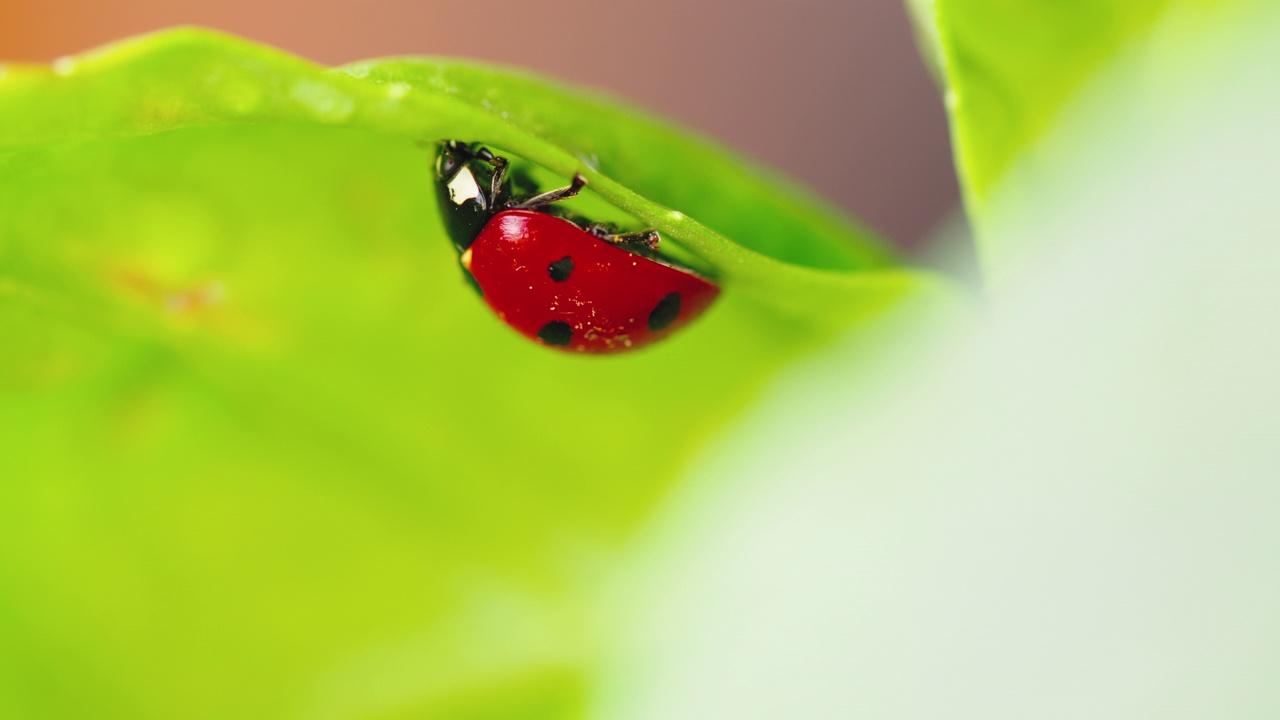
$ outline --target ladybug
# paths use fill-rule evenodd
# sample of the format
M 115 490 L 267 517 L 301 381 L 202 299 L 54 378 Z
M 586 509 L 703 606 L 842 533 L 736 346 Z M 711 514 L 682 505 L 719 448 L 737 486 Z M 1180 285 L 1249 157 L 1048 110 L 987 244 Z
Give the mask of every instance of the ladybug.
M 527 176 L 508 171 L 508 160 L 477 144 L 447 141 L 440 144 L 436 168 L 438 196 L 448 234 L 457 252 L 465 276 L 499 318 L 526 337 L 551 348 L 582 353 L 613 353 L 639 348 L 662 339 L 703 312 L 720 293 L 716 283 L 676 265 L 656 253 L 659 236 L 654 230 L 623 233 L 610 226 L 582 219 L 553 204 L 578 194 L 587 181 L 576 173 L 569 186 L 539 194 Z M 531 192 L 514 194 L 513 187 Z

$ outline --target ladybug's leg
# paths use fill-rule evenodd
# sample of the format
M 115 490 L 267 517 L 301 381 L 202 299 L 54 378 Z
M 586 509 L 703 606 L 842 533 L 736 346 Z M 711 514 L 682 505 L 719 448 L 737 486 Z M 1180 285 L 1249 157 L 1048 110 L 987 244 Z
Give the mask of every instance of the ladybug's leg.
M 491 178 L 490 198 L 495 199 L 499 198 L 503 187 L 508 168 L 508 164 L 506 158 L 499 156 L 492 156 L 488 161 L 495 169 Z
M 655 251 L 659 242 L 659 233 L 655 230 L 650 229 L 646 230 L 626 233 L 609 235 L 603 238 L 611 242 L 618 245 L 638 247 L 644 247 Z
M 600 223 L 593 223 L 585 228 L 588 233 L 598 238 L 617 245 L 647 248 L 651 250 L 656 250 L 659 240 L 659 233 L 653 229 L 623 233 L 619 233 L 616 228 Z
M 470 144 L 455 140 L 451 140 L 446 142 L 449 152 L 466 158 L 479 160 L 495 167 L 498 165 L 506 162 L 505 158 L 496 155 L 486 147 L 482 146 L 474 146 Z
M 479 160 L 493 168 L 493 175 L 489 179 L 489 193 L 490 201 L 497 199 L 502 191 L 503 183 L 507 181 L 507 159 L 500 155 L 494 155 L 493 151 L 482 145 L 473 146 L 469 143 L 452 140 L 448 142 L 449 150 L 455 155 L 459 155 L 472 160 Z
M 564 188 L 550 191 L 517 201 L 513 200 L 506 204 L 509 209 L 534 209 L 576 196 L 587 183 L 586 178 L 579 173 L 575 173 L 570 185 Z
M 504 183 L 508 167 L 508 162 L 506 158 L 495 154 L 485 146 L 474 147 L 450 140 L 450 146 L 453 151 L 486 163 L 495 169 L 491 177 L 490 198 L 498 198 Z

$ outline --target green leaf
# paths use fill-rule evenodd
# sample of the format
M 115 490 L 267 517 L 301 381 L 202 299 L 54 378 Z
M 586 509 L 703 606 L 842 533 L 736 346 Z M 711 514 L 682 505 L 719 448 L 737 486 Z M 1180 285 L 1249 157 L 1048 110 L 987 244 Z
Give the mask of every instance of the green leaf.
M 968 190 L 979 203 L 1020 151 L 1037 140 L 1062 107 L 1091 75 L 1117 54 L 1141 39 L 1172 0 L 1089 0 L 1067 3 L 1011 3 L 1004 0 L 936 0 L 936 14 L 951 93 L 951 107 L 962 171 Z
M 983 256 L 990 270 L 1007 248 L 993 247 L 989 227 L 992 197 L 1014 169 L 1063 121 L 1062 114 L 1101 72 L 1122 58 L 1137 58 L 1165 19 L 1186 16 L 1204 18 L 1234 3 L 1215 0 L 1089 0 L 1067 3 L 1012 3 L 1002 0 L 909 0 L 920 36 L 937 38 L 937 43 L 922 42 L 927 59 L 940 47 L 959 176 Z M 1141 77 L 1133 77 L 1133 93 L 1144 93 Z M 1024 169 L 1022 183 L 1038 174 Z
M 995 227 L 1011 248 L 1038 241 L 1053 249 L 1019 268 L 1025 274 L 992 298 L 971 332 L 910 339 L 925 362 L 893 362 L 887 372 L 848 373 L 863 356 L 858 345 L 836 345 L 789 373 L 735 428 L 723 454 L 699 464 L 703 474 L 656 525 L 626 598 L 634 615 L 617 629 L 632 640 L 616 661 L 601 716 L 611 720 L 733 718 L 994 718 L 1269 717 L 1280 707 L 1280 688 L 1263 668 L 1277 666 L 1276 608 L 1280 606 L 1280 443 L 1275 442 L 1280 393 L 1279 267 L 1280 125 L 1280 3 L 1258 0 L 1207 19 L 1191 12 L 1163 23 L 1149 43 L 1106 69 L 1033 153 L 1035 175 L 992 200 L 1020 204 Z
M 903 302 L 951 297 L 945 283 L 897 266 L 877 241 L 786 181 L 616 102 L 511 71 L 442 60 L 389 60 L 329 71 L 276 51 L 212 33 L 182 29 L 42 66 L 9 66 L 0 79 L 0 626 L 0 715 L 7 717 L 570 717 L 579 713 L 597 647 L 595 608 L 614 567 L 686 461 L 785 364 L 842 330 L 869 323 Z M 442 138 L 482 139 L 563 177 L 582 169 L 599 203 L 661 230 L 666 245 L 720 277 L 726 292 L 704 318 L 662 345 L 621 358 L 575 358 L 536 347 L 503 326 L 464 285 L 434 207 L 430 144 Z
M 928 69 L 940 85 L 946 84 L 944 55 L 936 16 L 936 0 L 904 0 L 915 33 L 917 44 Z

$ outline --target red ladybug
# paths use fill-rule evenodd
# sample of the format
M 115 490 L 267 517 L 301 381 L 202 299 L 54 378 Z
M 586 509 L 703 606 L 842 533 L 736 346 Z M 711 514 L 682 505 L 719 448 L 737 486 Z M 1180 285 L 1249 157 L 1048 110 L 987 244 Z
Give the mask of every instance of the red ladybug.
M 717 285 L 656 255 L 657 232 L 616 233 L 601 224 L 588 224 L 550 205 L 577 194 L 586 180 L 579 174 L 568 187 L 520 198 L 512 198 L 506 160 L 481 147 L 450 141 L 442 143 L 437 165 L 439 197 L 449 235 L 459 253 L 464 272 L 496 315 L 517 331 L 542 344 L 567 351 L 605 353 L 635 349 L 661 339 L 702 313 L 720 293 Z

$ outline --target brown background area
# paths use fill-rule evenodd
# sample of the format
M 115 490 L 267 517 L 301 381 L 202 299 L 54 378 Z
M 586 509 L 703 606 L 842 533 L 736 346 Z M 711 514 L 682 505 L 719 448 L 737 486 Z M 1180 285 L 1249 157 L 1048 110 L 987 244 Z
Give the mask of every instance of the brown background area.
M 262 41 L 329 65 L 396 53 L 454 55 L 512 64 L 613 92 L 710 135 L 805 182 L 859 218 L 904 245 L 913 246 L 958 202 L 942 103 L 916 52 L 905 10 L 899 0 L 704 0 L 684 2 L 657 0 L 630 3 L 503 1 L 465 3 L 428 0 L 203 1 L 187 0 L 0 0 L 0 59 L 44 61 L 125 36 L 179 24 L 204 25 Z

